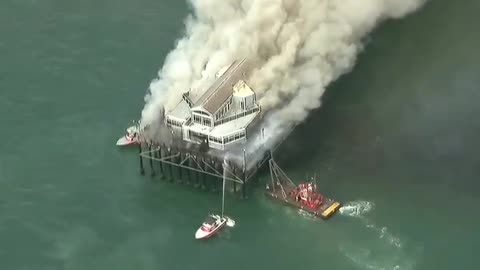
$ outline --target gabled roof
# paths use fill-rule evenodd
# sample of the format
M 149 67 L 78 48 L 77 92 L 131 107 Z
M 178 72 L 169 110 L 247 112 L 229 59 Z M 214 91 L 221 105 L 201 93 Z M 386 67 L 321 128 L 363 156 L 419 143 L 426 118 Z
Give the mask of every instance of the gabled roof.
M 195 107 L 200 106 L 205 110 L 212 114 L 214 114 L 227 100 L 233 93 L 233 87 L 238 81 L 243 79 L 247 71 L 246 58 L 239 61 L 235 60 L 230 66 L 207 90 L 195 103 Z

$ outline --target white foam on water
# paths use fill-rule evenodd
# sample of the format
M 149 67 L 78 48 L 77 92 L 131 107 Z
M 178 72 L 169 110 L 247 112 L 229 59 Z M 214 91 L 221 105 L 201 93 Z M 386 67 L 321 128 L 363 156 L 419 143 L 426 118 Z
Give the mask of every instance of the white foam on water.
M 389 258 L 388 257 L 376 256 L 375 252 L 369 249 L 359 249 L 345 248 L 341 249 L 346 257 L 355 265 L 359 267 L 359 269 L 372 270 L 412 270 L 414 264 L 410 259 L 403 256 L 393 256 Z
M 235 220 L 231 219 L 233 218 L 227 217 L 225 218 L 227 218 L 226 225 L 229 227 L 234 227 L 236 223 Z
M 399 237 L 397 237 L 394 235 L 388 232 L 387 227 L 382 227 L 380 230 L 380 239 L 384 239 L 390 244 L 398 248 L 400 248 L 402 247 L 402 243 Z M 373 228 L 375 228 L 374 226 Z
M 339 210 L 340 214 L 345 216 L 356 217 L 362 217 L 367 213 L 371 211 L 375 208 L 375 204 L 372 202 L 362 200 L 358 200 L 356 201 L 348 202 L 343 205 Z
M 375 204 L 369 201 L 357 200 L 345 204 L 339 211 L 343 216 L 354 217 L 364 228 L 368 229 L 367 235 L 371 235 L 371 237 L 367 237 L 367 243 L 349 243 L 340 246 L 340 251 L 355 265 L 361 269 L 376 270 L 410 270 L 415 268 L 416 256 L 412 255 L 410 250 L 407 249 L 403 240 L 399 237 L 395 235 L 385 226 L 379 226 L 365 215 L 370 212 L 375 208 Z
M 343 254 L 356 266 L 360 269 L 371 270 L 414 270 L 417 260 L 417 254 L 409 253 L 403 249 L 391 250 L 387 248 L 386 250 L 380 247 L 367 248 L 358 246 L 343 246 L 339 248 Z
M 310 213 L 309 212 L 302 209 L 298 209 L 298 211 L 297 211 L 299 215 L 308 220 L 310 220 L 315 221 L 319 219 L 314 215 Z

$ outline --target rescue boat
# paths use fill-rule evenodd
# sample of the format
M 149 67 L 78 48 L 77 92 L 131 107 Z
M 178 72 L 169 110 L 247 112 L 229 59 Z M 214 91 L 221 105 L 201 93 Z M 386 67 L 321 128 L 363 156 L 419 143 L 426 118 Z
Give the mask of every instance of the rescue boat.
M 132 126 L 128 128 L 127 127 L 126 133 L 124 136 L 118 139 L 116 145 L 119 146 L 124 146 L 138 143 L 138 127 L 136 126 Z
M 212 236 L 216 233 L 222 228 L 224 227 L 227 222 L 227 218 L 219 215 L 211 214 L 206 219 L 198 229 L 195 234 L 195 239 L 204 239 L 208 238 Z
M 205 239 L 210 237 L 217 233 L 221 229 L 226 225 L 229 227 L 235 227 L 235 221 L 231 218 L 224 215 L 225 201 L 225 175 L 227 163 L 224 159 L 223 168 L 224 172 L 223 173 L 223 177 L 222 200 L 222 208 L 221 215 L 213 214 L 208 215 L 207 218 L 197 230 L 195 234 L 195 239 Z

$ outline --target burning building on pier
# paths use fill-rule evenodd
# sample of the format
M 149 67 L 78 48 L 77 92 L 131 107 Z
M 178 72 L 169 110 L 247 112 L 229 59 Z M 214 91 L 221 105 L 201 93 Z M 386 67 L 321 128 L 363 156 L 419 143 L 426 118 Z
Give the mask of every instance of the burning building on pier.
M 260 107 L 257 103 L 255 92 L 249 87 L 245 81 L 249 72 L 249 66 L 246 58 L 234 61 L 230 66 L 224 68 L 217 73 L 216 79 L 210 87 L 199 93 L 189 91 L 183 94 L 182 99 L 171 111 L 165 113 L 165 124 L 172 129 L 172 133 L 181 134 L 181 139 L 186 142 L 208 145 L 209 149 L 226 150 L 246 143 L 252 130 L 260 116 Z
M 223 68 L 216 75 L 210 86 L 198 91 L 189 91 L 183 94 L 177 105 L 169 111 L 164 111 L 162 127 L 158 129 L 144 128 L 139 130 L 138 142 L 139 148 L 141 173 L 144 174 L 143 158 L 149 159 L 152 176 L 155 174 L 154 161 L 161 163 L 158 167 L 161 175 L 170 179 L 181 179 L 187 182 L 193 182 L 197 186 L 216 186 L 218 181 L 209 182 L 206 178 L 211 177 L 228 180 L 230 188 L 235 192 L 241 186 L 243 196 L 245 197 L 247 183 L 268 158 L 268 154 L 261 159 L 247 158 L 246 150 L 248 142 L 252 141 L 260 128 L 261 112 L 255 92 L 248 85 L 246 81 L 250 70 L 247 59 L 235 60 L 231 65 Z M 162 133 L 151 140 L 145 133 L 151 131 Z M 222 167 L 225 162 L 229 163 L 227 167 Z

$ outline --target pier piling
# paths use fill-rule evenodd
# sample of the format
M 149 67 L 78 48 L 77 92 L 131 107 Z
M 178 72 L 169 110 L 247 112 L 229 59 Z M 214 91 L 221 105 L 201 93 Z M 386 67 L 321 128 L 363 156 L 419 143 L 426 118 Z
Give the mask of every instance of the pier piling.
M 179 174 L 179 179 L 184 182 L 188 183 L 188 178 L 184 169 L 180 167 L 178 168 Z M 178 162 L 176 163 L 181 164 L 185 157 L 184 153 L 181 151 L 179 151 L 179 155 Z
M 139 155 L 139 160 L 140 170 L 140 174 L 143 175 L 144 175 L 145 171 L 143 165 L 143 159 L 141 155 Z M 142 146 L 140 141 L 138 144 L 139 153 L 141 154 L 142 152 Z
M 201 164 L 200 162 L 201 170 L 202 168 L 205 172 L 209 173 L 210 171 L 208 167 L 208 165 L 210 161 L 205 155 L 202 155 L 201 158 Z M 197 177 L 196 180 L 196 186 L 198 186 L 200 182 L 200 177 Z M 209 176 L 204 174 L 202 178 L 202 180 Z
M 246 184 L 245 178 L 243 178 L 244 180 L 243 179 L 242 190 L 242 198 L 245 199 L 246 199 L 246 188 L 247 182 Z
M 177 165 L 179 165 L 181 162 L 181 153 L 179 149 L 178 148 L 174 148 L 173 153 L 173 155 L 175 155 L 174 159 L 173 157 L 173 162 Z M 177 171 L 176 176 L 174 180 L 178 183 L 183 183 L 182 174 L 182 168 L 179 166 L 175 166 L 177 167 L 176 170 Z
M 153 144 L 149 143 L 149 155 L 150 159 L 149 160 L 151 172 L 151 177 L 153 178 L 155 176 L 155 172 L 153 164 L 152 151 L 152 145 Z
M 188 181 L 193 181 L 194 178 L 195 180 L 195 172 L 191 170 L 190 169 L 187 173 L 186 171 L 186 176 L 188 179 Z M 188 163 L 186 165 L 190 168 L 192 168 L 194 163 L 192 157 L 191 159 L 190 153 L 186 153 L 186 157 L 188 157 Z
M 233 193 L 235 193 L 236 195 L 237 189 L 237 182 L 233 182 Z M 231 167 L 232 169 L 232 171 L 235 177 L 237 175 L 237 171 L 236 167 Z
M 247 198 L 247 185 L 253 181 L 257 181 L 257 179 L 249 179 L 257 172 L 257 168 L 267 161 L 270 155 L 266 154 L 261 161 L 256 164 L 252 164 L 252 169 L 246 170 L 246 157 L 244 149 L 243 164 L 239 164 L 231 160 L 226 160 L 226 171 L 224 172 L 223 168 L 224 160 L 214 155 L 210 155 L 207 153 L 200 152 L 194 148 L 186 148 L 179 146 L 175 147 L 164 144 L 152 144 L 146 141 L 143 141 L 138 144 L 139 154 L 140 174 L 145 175 L 145 169 L 143 165 L 143 158 L 150 159 L 150 168 L 152 177 L 158 173 L 161 180 L 168 178 L 169 182 L 173 182 L 191 184 L 196 188 L 200 187 L 204 190 L 215 192 L 222 189 L 222 180 L 224 176 L 226 180 L 226 190 L 242 198 Z M 158 161 L 158 168 L 154 165 L 153 161 Z
M 159 163 L 160 179 L 163 179 L 164 177 L 164 172 L 162 167 L 162 163 L 161 161 L 157 162 Z M 157 149 L 157 157 L 160 161 L 162 158 L 162 149 L 160 145 L 159 145 Z
M 172 182 L 173 182 L 174 178 L 173 169 L 173 165 L 169 164 L 170 165 L 167 165 L 169 169 L 170 177 L 169 181 Z M 172 148 L 169 147 L 167 153 L 168 151 L 168 155 L 169 157 L 172 156 Z

